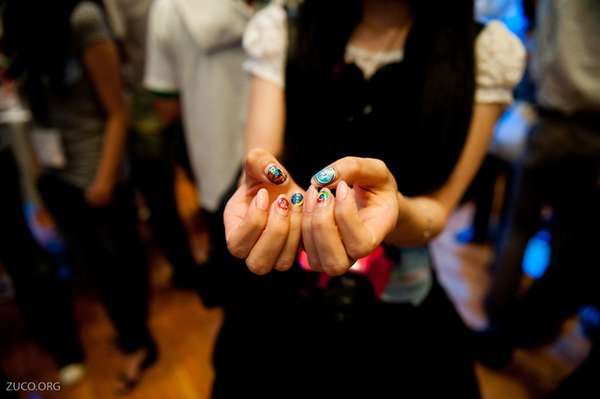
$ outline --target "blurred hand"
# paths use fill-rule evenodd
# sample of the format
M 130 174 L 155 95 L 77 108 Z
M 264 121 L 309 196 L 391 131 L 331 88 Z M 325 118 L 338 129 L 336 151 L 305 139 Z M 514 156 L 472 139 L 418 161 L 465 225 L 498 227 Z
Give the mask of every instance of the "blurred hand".
M 331 275 L 339 275 L 344 273 L 353 265 L 356 260 L 370 254 L 396 226 L 399 212 L 399 199 L 396 181 L 384 162 L 375 159 L 351 157 L 347 157 L 337 161 L 313 176 L 311 189 L 307 192 L 302 225 L 302 240 L 311 266 L 316 270 L 322 270 Z M 335 198 L 329 189 L 336 189 Z
M 90 206 L 95 207 L 100 207 L 107 206 L 111 202 L 114 185 L 111 183 L 96 179 L 88 189 L 86 190 L 85 195 L 86 200 Z
M 293 180 L 272 154 L 260 149 L 254 149 L 247 154 L 243 176 L 237 190 L 227 203 L 224 214 L 224 223 L 228 248 L 233 255 L 246 261 L 248 268 L 253 272 L 260 275 L 268 273 L 273 269 L 284 271 L 291 267 L 296 257 L 301 233 L 302 210 L 304 199 L 304 191 Z

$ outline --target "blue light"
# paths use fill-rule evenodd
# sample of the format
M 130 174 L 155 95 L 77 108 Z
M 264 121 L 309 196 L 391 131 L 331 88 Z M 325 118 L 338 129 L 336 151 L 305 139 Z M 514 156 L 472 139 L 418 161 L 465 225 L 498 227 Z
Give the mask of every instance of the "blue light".
M 541 230 L 529 241 L 524 254 L 523 265 L 523 269 L 526 274 L 535 279 L 540 278 L 544 273 L 549 265 L 551 252 L 550 239 L 550 233 L 545 230 Z

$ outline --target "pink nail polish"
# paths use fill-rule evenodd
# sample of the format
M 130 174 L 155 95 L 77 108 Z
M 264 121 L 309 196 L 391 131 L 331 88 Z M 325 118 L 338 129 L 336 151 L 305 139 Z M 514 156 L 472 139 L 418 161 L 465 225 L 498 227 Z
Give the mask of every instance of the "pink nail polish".
M 347 197 L 349 189 L 349 188 L 345 181 L 341 181 L 338 185 L 336 191 L 336 196 L 339 200 L 343 200 Z
M 267 210 L 269 205 L 268 192 L 264 189 L 260 189 L 257 195 L 257 202 L 256 204 L 259 209 L 263 210 Z

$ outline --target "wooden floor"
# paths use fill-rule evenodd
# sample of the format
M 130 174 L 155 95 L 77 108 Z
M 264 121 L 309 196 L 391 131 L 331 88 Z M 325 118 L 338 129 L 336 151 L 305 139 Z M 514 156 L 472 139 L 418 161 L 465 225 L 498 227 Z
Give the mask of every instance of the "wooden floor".
M 152 293 L 150 325 L 160 347 L 160 362 L 148 371 L 140 387 L 127 398 L 140 399 L 203 399 L 208 397 L 213 376 L 210 363 L 211 350 L 223 316 L 219 310 L 206 310 L 194 294 L 169 288 L 170 268 L 158 254 L 153 254 Z M 552 346 L 535 351 L 517 351 L 511 366 L 501 373 L 478 366 L 477 371 L 485 399 L 519 399 L 536 398 L 550 389 L 584 357 L 589 345 L 581 335 L 574 320 L 565 325 L 563 337 Z M 492 254 L 489 248 L 482 246 L 458 246 L 453 238 L 456 230 L 467 224 L 470 217 L 470 210 L 466 206 L 456 214 L 445 233 L 434 244 L 434 255 L 438 264 L 440 278 L 466 322 L 473 328 L 482 328 L 486 321 L 480 304 L 488 281 L 487 264 Z M 103 309 L 93 297 L 82 297 L 76 303 L 81 335 L 87 355 L 88 374 L 75 388 L 64 389 L 61 393 L 21 396 L 30 399 L 110 399 L 116 397 L 116 379 L 121 359 L 113 343 L 114 333 Z M 56 381 L 56 371 L 49 357 L 27 337 L 14 305 L 10 303 L 0 305 L 0 364 L 13 381 Z M 194 237 L 200 258 L 205 251 L 203 237 Z M 183 212 L 184 216 L 193 213 L 193 206 Z M 454 398 L 450 392 L 447 398 Z

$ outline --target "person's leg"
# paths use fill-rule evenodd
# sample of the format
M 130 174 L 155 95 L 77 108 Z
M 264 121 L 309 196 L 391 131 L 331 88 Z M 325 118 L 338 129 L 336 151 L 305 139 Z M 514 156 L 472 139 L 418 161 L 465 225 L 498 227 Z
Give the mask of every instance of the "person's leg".
M 100 295 L 117 330 L 120 348 L 126 353 L 132 353 L 145 348 L 154 350 L 154 343 L 147 325 L 149 293 L 149 272 L 145 251 L 139 238 L 138 224 L 133 191 L 127 184 L 118 184 L 113 193 L 113 200 L 108 206 L 100 208 L 89 208 L 90 219 L 93 226 L 98 251 L 102 253 L 105 261 L 95 272 L 98 278 Z
M 549 192 L 544 175 L 549 172 L 537 164 L 532 164 L 526 161 L 538 156 L 538 149 L 531 145 L 524 159 L 517 168 L 513 189 L 513 194 L 507 209 L 506 223 L 501 230 L 501 234 L 496 246 L 496 255 L 492 268 L 493 272 L 492 283 L 485 301 L 486 311 L 491 319 L 501 316 L 504 310 L 516 296 L 520 286 L 522 275 L 522 265 L 524 252 L 529 241 L 541 226 L 541 211 L 544 201 L 549 199 Z M 537 129 L 532 132 L 532 136 L 544 135 Z
M 7 269 L 14 281 L 17 304 L 34 337 L 53 355 L 59 367 L 84 361 L 83 350 L 79 339 L 72 306 L 71 288 L 68 281 L 61 281 L 58 276 L 58 267 L 55 261 L 35 240 L 30 231 L 24 218 L 18 168 L 10 151 L 0 153 L 0 181 L 5 191 L 0 197 L 0 259 Z
M 150 134 L 132 133 L 133 142 L 131 146 L 132 183 L 141 192 L 150 211 L 150 223 L 155 241 L 160 246 L 173 268 L 173 278 L 176 285 L 185 287 L 195 283 L 196 278 L 193 274 L 197 266 L 190 247 L 186 230 L 178 212 L 175 190 L 175 180 L 174 155 L 172 149 L 173 133 L 167 129 L 157 134 Z
M 175 191 L 175 171 L 170 159 L 143 159 L 137 158 L 134 163 L 133 172 L 134 183 L 140 190 L 150 211 L 150 223 L 155 240 L 159 245 L 172 266 L 176 285 L 189 284 L 197 265 L 190 248 L 187 232 L 179 215 L 176 202 Z

